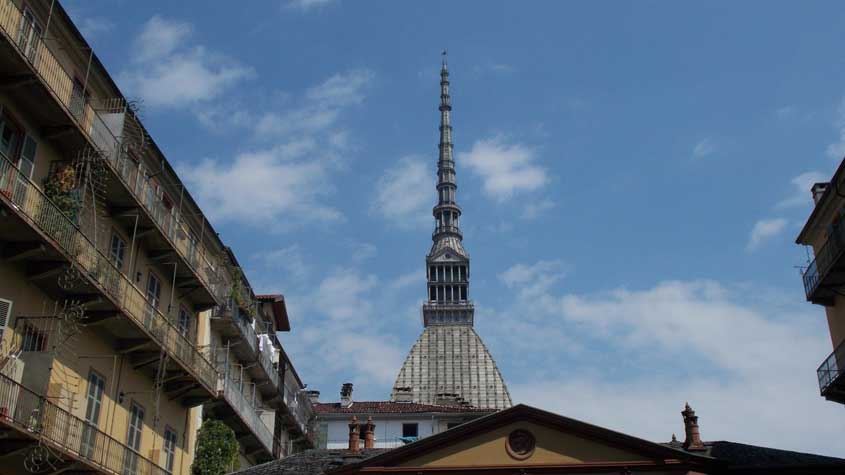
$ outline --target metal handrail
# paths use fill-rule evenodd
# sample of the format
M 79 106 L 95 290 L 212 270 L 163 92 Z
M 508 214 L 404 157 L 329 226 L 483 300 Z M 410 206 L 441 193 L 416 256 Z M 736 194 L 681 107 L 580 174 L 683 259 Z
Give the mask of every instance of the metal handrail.
M 214 308 L 212 314 L 214 318 L 231 320 L 249 346 L 254 355 L 258 353 L 258 341 L 257 336 L 253 328 L 240 316 L 238 307 L 231 302 L 231 297 L 225 304 Z
M 45 41 L 40 38 L 34 39 L 34 44 L 20 45 L 18 35 L 23 19 L 23 11 L 11 0 L 0 0 L 0 28 L 8 39 L 27 59 L 37 76 L 76 122 L 83 133 L 108 160 L 115 175 L 121 178 L 127 188 L 148 210 L 150 216 L 163 235 L 188 263 L 194 273 L 218 300 L 224 294 L 228 279 L 223 268 L 216 268 L 208 257 L 209 253 L 203 244 L 192 242 L 190 227 L 179 217 L 175 219 L 170 214 L 160 212 L 164 206 L 160 199 L 152 204 L 145 200 L 144 183 L 134 187 L 127 175 L 131 175 L 134 162 L 121 153 L 121 143 L 90 104 L 82 98 L 74 87 L 73 75 L 64 68 Z M 177 240 L 178 229 L 185 235 Z M 25 45 L 32 51 L 30 55 L 23 49 Z M 134 172 L 137 176 L 137 165 Z
M 34 392 L 0 373 L 0 421 L 13 426 L 22 431 L 80 459 L 86 463 L 106 472 L 121 475 L 128 473 L 134 475 L 164 475 L 169 473 L 166 469 L 100 430 L 95 426 L 73 415 L 45 397 Z
M 259 417 L 255 408 L 230 378 L 226 378 L 224 386 L 224 397 L 233 409 L 237 412 L 241 419 L 250 429 L 268 453 L 273 454 L 274 438 L 272 433 Z
M 805 289 L 805 295 L 809 298 L 817 289 L 821 282 L 827 275 L 834 265 L 841 257 L 845 248 L 845 220 L 841 220 L 834 225 L 832 232 L 828 239 L 819 249 L 816 253 L 814 259 L 803 274 L 802 277 Z
M 824 394 L 830 385 L 845 372 L 845 340 L 835 348 L 835 349 L 822 363 L 817 370 L 817 375 L 819 383 L 820 393 Z
M 109 295 L 117 302 L 120 310 L 150 335 L 152 339 L 187 370 L 196 375 L 213 393 L 216 389 L 217 373 L 213 365 L 179 329 L 157 307 L 152 305 L 141 291 L 111 261 L 62 210 L 57 207 L 47 196 L 4 155 L 0 153 L 0 193 L 35 227 L 51 238 L 73 261 Z

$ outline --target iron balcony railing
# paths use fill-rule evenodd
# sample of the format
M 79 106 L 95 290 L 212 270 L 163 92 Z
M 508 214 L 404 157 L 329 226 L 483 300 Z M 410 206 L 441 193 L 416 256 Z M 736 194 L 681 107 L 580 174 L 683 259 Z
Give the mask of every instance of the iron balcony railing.
M 0 422 L 5 424 L 44 442 L 53 448 L 73 456 L 103 472 L 119 475 L 164 475 L 170 472 L 83 420 L 71 414 L 46 398 L 28 389 L 4 375 L 0 373 Z
M 273 455 L 274 438 L 272 433 L 260 418 L 253 404 L 248 401 L 238 384 L 229 378 L 225 378 L 224 389 L 224 397 L 240 418 L 260 442 L 269 454 Z
M 278 371 L 275 366 L 271 356 L 268 351 L 262 350 L 258 350 L 258 360 L 261 367 L 273 386 L 274 390 L 280 391 L 282 387 L 279 376 Z
M 821 283 L 836 263 L 842 256 L 845 249 L 845 220 L 834 225 L 828 239 L 816 253 L 815 258 L 803 275 L 803 281 L 805 290 L 805 294 L 808 300 L 812 300 L 812 296 L 816 291 Z
M 181 217 L 171 212 L 157 193 L 151 193 L 152 185 L 144 174 L 139 171 L 138 164 L 121 152 L 121 142 L 109 128 L 75 83 L 72 74 L 65 69 L 43 39 L 32 35 L 20 34 L 28 25 L 20 8 L 11 0 L 0 0 L 0 28 L 9 43 L 15 46 L 28 61 L 36 75 L 57 100 L 76 121 L 81 131 L 103 156 L 107 157 L 113 171 L 148 212 L 160 231 L 189 265 L 194 273 L 217 299 L 226 294 L 225 288 L 231 280 L 226 274 L 226 270 L 214 264 L 209 253 Z M 113 101 L 107 101 L 103 107 L 114 109 Z
M 97 248 L 71 219 L 65 214 L 4 155 L 0 155 L 0 200 L 6 200 L 33 227 L 42 231 L 85 273 L 98 284 L 100 288 L 116 302 L 122 313 L 144 330 L 158 345 L 166 350 L 168 355 L 199 380 L 211 393 L 216 393 L 218 375 L 213 365 L 181 331 L 155 306 L 150 303 L 142 292 Z
M 820 366 L 817 371 L 817 375 L 819 383 L 820 392 L 823 396 L 828 389 L 836 380 L 842 376 L 845 371 L 845 340 L 836 347 L 836 348 L 825 360 Z
M 286 377 L 284 388 L 284 402 L 294 419 L 297 423 L 302 433 L 308 435 L 310 434 L 310 424 L 314 413 L 313 406 L 310 400 L 306 395 L 302 393 L 303 389 L 296 384 L 291 382 Z
M 258 339 L 255 331 L 248 321 L 241 316 L 239 309 L 230 298 L 224 305 L 216 307 L 213 311 L 213 318 L 220 319 L 229 319 L 239 331 L 243 340 L 247 343 L 252 353 L 258 355 Z

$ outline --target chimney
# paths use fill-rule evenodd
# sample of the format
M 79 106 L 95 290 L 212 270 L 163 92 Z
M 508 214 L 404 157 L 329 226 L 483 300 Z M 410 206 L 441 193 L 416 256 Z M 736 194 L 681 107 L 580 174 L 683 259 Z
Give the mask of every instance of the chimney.
M 822 182 L 820 183 L 815 183 L 811 188 L 811 192 L 813 197 L 814 203 L 817 205 L 830 184 L 831 183 Z
M 413 396 L 411 388 L 405 387 L 398 387 L 394 389 L 394 398 L 395 402 L 409 403 L 413 401 Z
M 685 410 L 681 413 L 684 419 L 685 431 L 685 440 L 683 444 L 683 448 L 690 451 L 701 451 L 706 449 L 700 438 L 700 435 L 698 423 L 698 418 L 695 414 L 694 410 L 686 402 Z
M 349 429 L 348 450 L 351 452 L 358 452 L 360 443 L 360 436 L 359 432 L 360 428 L 356 416 L 355 418 L 354 414 L 349 424 Z
M 340 403 L 342 407 L 351 407 L 353 400 L 352 402 L 353 383 L 343 383 L 342 387 L 340 395 L 341 395 L 341 399 Z
M 368 416 L 367 421 L 364 427 L 364 448 L 369 449 L 374 448 L 374 435 L 375 425 L 372 420 L 372 416 Z
M 318 403 L 319 401 L 320 391 L 316 390 L 307 390 L 306 394 L 311 403 Z

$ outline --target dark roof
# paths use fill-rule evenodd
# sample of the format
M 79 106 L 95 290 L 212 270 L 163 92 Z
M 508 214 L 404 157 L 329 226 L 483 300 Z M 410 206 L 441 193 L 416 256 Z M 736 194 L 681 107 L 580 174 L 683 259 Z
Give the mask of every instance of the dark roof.
M 359 451 L 357 456 L 352 456 L 348 450 L 325 449 L 315 449 L 297 453 L 287 457 L 251 467 L 232 473 L 242 475 L 321 475 L 328 471 L 346 464 L 361 461 L 390 449 L 363 449 Z
M 704 443 L 706 450 L 691 453 L 709 456 L 726 463 L 732 470 L 749 469 L 766 469 L 800 467 L 837 467 L 845 474 L 845 459 L 764 447 L 728 441 L 713 441 Z M 663 445 L 677 449 L 682 450 L 680 442 L 671 442 Z
M 353 401 L 349 407 L 341 406 L 341 403 L 318 403 L 314 404 L 315 412 L 319 414 L 403 414 L 426 413 L 463 413 L 486 414 L 495 412 L 495 409 L 484 409 L 453 406 L 447 406 L 423 404 L 404 402 L 378 401 Z

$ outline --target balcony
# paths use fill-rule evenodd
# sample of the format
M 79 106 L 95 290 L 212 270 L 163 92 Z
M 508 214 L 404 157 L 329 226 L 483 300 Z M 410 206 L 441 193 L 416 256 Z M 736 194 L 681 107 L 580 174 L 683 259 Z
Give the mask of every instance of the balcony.
M 817 373 L 821 395 L 828 400 L 840 403 L 845 404 L 845 370 L 845 342 L 842 342 L 834 351 L 821 365 L 818 369 Z
M 836 288 L 845 285 L 845 259 L 843 259 L 843 251 L 845 251 L 845 221 L 840 221 L 833 226 L 827 241 L 817 251 L 814 259 L 802 276 L 807 300 L 813 303 L 828 306 L 833 306 L 836 294 Z
M 219 400 L 205 406 L 214 417 L 222 420 L 235 431 L 238 440 L 247 456 L 255 459 L 256 463 L 262 463 L 276 458 L 274 454 L 274 439 L 272 431 L 262 421 L 255 406 L 243 392 L 242 388 L 230 378 L 225 378 L 223 391 L 224 401 Z
M 0 0 L 0 30 L 7 43 L 0 45 L 0 83 L 7 88 L 14 88 L 15 96 L 39 124 L 48 124 L 44 128 L 46 135 L 66 150 L 82 150 L 89 147 L 97 150 L 106 159 L 107 167 L 114 182 L 123 186 L 110 188 L 109 198 L 121 199 L 123 203 L 115 203 L 115 209 L 124 209 L 127 221 L 140 214 L 140 226 L 149 226 L 159 232 L 155 237 L 149 236 L 151 246 L 175 251 L 183 275 L 178 278 L 185 289 L 190 290 L 187 276 L 197 282 L 203 291 L 194 293 L 202 306 L 210 307 L 220 302 L 220 296 L 226 294 L 227 276 L 219 274 L 226 271 L 215 265 L 215 255 L 203 246 L 181 215 L 154 193 L 150 192 L 150 184 L 135 162 L 125 154 L 127 139 L 143 136 L 143 130 L 122 99 L 107 101 L 96 107 L 86 98 L 71 74 L 62 65 L 46 42 L 39 38 L 27 40 L 19 36 L 23 19 L 22 11 L 10 0 Z
M 167 357 L 165 393 L 172 399 L 182 399 L 188 406 L 216 395 L 217 373 L 213 365 L 159 308 L 151 304 L 140 290 L 95 245 L 78 226 L 4 156 L 0 155 L 0 203 L 8 210 L 0 223 L 0 242 L 4 242 L 4 257 L 6 261 L 19 263 L 31 280 L 55 300 L 69 299 L 84 302 L 86 306 L 86 324 L 108 330 L 118 352 L 129 357 L 134 369 L 145 371 L 154 377 L 163 348 Z M 71 276 L 70 282 L 61 282 L 65 276 Z
M 54 473 L 90 472 L 120 475 L 126 474 L 141 475 L 166 475 L 168 471 L 81 419 L 74 416 L 54 403 L 19 384 L 0 373 L 0 424 L 11 430 L 0 445 L 0 454 L 10 454 L 4 461 L 4 468 L 11 469 L 12 473 L 25 473 L 24 467 L 31 472 L 37 462 L 31 451 L 40 451 L 39 443 L 51 452 L 61 455 L 61 459 L 54 457 L 40 461 L 40 471 L 48 469 Z M 20 455 L 15 456 L 11 454 L 20 449 Z M 18 463 L 21 471 L 16 470 Z
M 288 427 L 292 427 L 311 443 L 313 444 L 313 433 L 311 425 L 314 414 L 313 404 L 295 378 L 290 376 L 292 370 L 287 368 L 284 384 L 284 401 L 288 423 Z
M 235 357 L 241 361 L 252 362 L 257 359 L 258 351 L 258 338 L 255 331 L 234 300 L 230 298 L 225 304 L 217 307 L 213 310 L 210 322 L 212 330 L 216 331 L 229 342 L 229 346 Z

